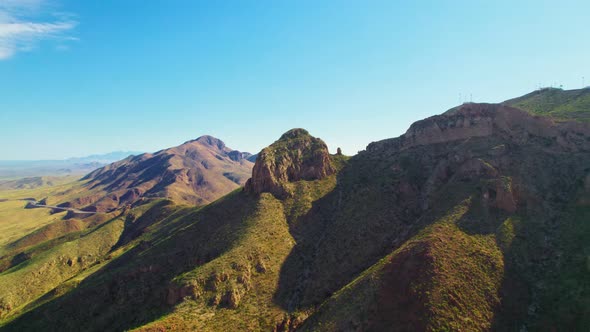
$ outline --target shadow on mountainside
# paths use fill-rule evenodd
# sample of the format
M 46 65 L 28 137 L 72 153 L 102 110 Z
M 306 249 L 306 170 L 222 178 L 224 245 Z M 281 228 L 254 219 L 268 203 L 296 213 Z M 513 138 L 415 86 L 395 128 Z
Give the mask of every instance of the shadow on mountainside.
M 311 208 L 300 216 L 289 219 L 291 232 L 297 243 L 282 266 L 278 288 L 274 296 L 274 302 L 291 313 L 316 308 L 335 293 L 359 277 L 361 273 L 398 248 L 427 226 L 437 222 L 465 199 L 471 202 L 465 214 L 454 222 L 454 234 L 475 246 L 458 255 L 469 265 L 454 272 L 452 263 L 444 268 L 448 270 L 438 276 L 443 279 L 448 272 L 460 284 L 468 285 L 470 272 L 486 279 L 486 269 L 493 269 L 496 276 L 488 279 L 493 288 L 482 290 L 478 295 L 494 294 L 494 299 L 485 298 L 490 307 L 478 321 L 494 330 L 519 330 L 524 327 L 545 330 L 563 325 L 577 331 L 588 324 L 590 280 L 584 277 L 590 234 L 586 209 L 569 207 L 579 199 L 578 194 L 584 188 L 584 177 L 588 175 L 589 155 L 584 152 L 557 152 L 533 146 L 520 147 L 506 144 L 500 140 L 474 138 L 466 141 L 418 147 L 389 154 L 385 151 L 365 152 L 353 157 L 337 176 L 335 189 L 311 203 Z M 444 310 L 477 311 L 478 303 L 450 303 Z M 500 263 L 480 266 L 485 255 L 490 255 Z M 465 296 L 475 289 L 456 290 Z M 442 320 L 453 311 L 442 311 Z M 433 287 L 443 294 L 447 289 Z M 452 257 L 452 243 L 447 254 Z
M 514 161 L 509 164 L 504 163 L 498 168 L 502 178 L 509 178 L 517 203 L 513 211 L 507 211 L 493 205 L 493 196 L 485 182 L 476 186 L 473 198 L 473 207 L 457 224 L 467 234 L 478 236 L 493 236 L 503 255 L 504 273 L 498 292 L 501 303 L 493 317 L 492 330 L 519 331 L 525 329 L 548 331 L 556 330 L 581 331 L 590 326 L 587 314 L 590 310 L 590 303 L 587 299 L 590 292 L 590 284 L 584 276 L 584 263 L 590 239 L 590 228 L 586 208 L 579 206 L 585 195 L 589 196 L 588 189 L 584 189 L 584 179 L 589 172 L 590 156 L 586 153 L 570 153 L 566 159 L 563 155 L 539 150 L 532 152 L 513 148 L 511 157 Z
M 238 191 L 202 209 L 186 209 L 179 218 L 178 213 L 151 225 L 159 227 L 149 240 L 141 241 L 133 248 L 88 277 L 69 293 L 41 305 L 4 326 L 1 330 L 12 331 L 43 330 L 48 331 L 81 331 L 128 330 L 152 321 L 170 312 L 177 299 L 169 299 L 169 287 L 176 276 L 214 259 L 230 249 L 240 236 L 239 232 L 228 232 L 227 229 L 236 229 L 239 223 L 253 211 L 253 198 Z M 131 229 L 121 237 L 121 244 L 130 241 L 126 236 L 138 230 Z
M 577 197 L 572 195 L 572 202 L 562 208 L 562 213 L 548 217 L 540 215 L 523 215 L 510 219 L 502 225 L 503 229 L 497 235 L 498 244 L 503 249 L 505 264 L 504 278 L 499 291 L 502 302 L 502 306 L 494 318 L 492 330 L 512 330 L 516 331 L 525 329 L 539 331 L 586 331 L 590 324 L 590 281 L 587 277 L 588 272 L 587 255 L 590 250 L 590 207 L 576 204 Z
M 366 269 L 414 235 L 422 226 L 419 217 L 421 212 L 419 196 L 422 179 L 416 177 L 419 171 L 416 167 L 421 168 L 419 160 L 415 155 L 403 154 L 401 158 L 377 158 L 367 153 L 362 153 L 350 159 L 337 176 L 337 184 L 332 191 L 312 203 L 311 208 L 302 216 L 289 220 L 291 232 L 297 243 L 281 268 L 279 285 L 274 297 L 274 302 L 291 312 L 301 308 L 308 308 L 318 305 L 335 292 L 350 282 Z M 399 164 L 399 169 L 392 168 L 392 164 Z
M 590 310 L 590 303 L 587 299 L 590 292 L 590 281 L 584 277 L 585 252 L 589 252 L 590 230 L 587 208 L 579 205 L 589 193 L 584 187 L 584 179 L 589 172 L 590 156 L 586 153 L 570 153 L 566 159 L 563 155 L 539 150 L 533 152 L 514 148 L 512 152 L 513 163 L 505 164 L 498 168 L 502 178 L 510 178 L 513 192 L 517 202 L 514 211 L 507 211 L 493 205 L 493 194 L 485 184 L 476 186 L 473 198 L 473 208 L 457 223 L 462 231 L 469 235 L 493 236 L 503 255 L 504 269 L 502 281 L 498 291 L 501 303 L 493 317 L 492 330 L 520 331 L 527 328 L 540 331 L 565 330 L 572 331 L 585 330 L 590 324 L 587 314 Z

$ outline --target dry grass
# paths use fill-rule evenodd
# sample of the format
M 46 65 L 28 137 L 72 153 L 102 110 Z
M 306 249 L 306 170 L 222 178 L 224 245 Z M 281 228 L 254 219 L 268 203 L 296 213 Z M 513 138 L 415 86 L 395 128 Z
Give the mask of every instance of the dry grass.
M 50 214 L 50 210 L 42 208 L 32 209 L 25 209 L 26 202 L 21 199 L 30 198 L 41 199 L 72 188 L 76 186 L 75 178 L 66 177 L 62 179 L 63 183 L 53 186 L 45 186 L 32 189 L 10 190 L 4 190 L 0 191 L 0 199 L 5 200 L 0 202 L 0 257 L 6 252 L 6 245 L 42 227 L 61 219 L 65 214 L 65 212 L 54 214 Z

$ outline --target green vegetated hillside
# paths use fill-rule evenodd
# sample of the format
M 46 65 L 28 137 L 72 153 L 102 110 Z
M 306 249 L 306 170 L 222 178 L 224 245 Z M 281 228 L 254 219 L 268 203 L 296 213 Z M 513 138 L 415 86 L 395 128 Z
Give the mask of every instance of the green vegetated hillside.
M 579 89 L 575 90 L 565 90 L 554 88 L 544 88 L 514 99 L 509 100 L 504 102 L 504 104 L 519 108 L 535 114 L 550 116 L 561 119 L 584 121 L 590 121 L 590 88 Z
M 493 331 L 587 331 L 590 326 L 590 181 L 590 127 L 586 124 L 532 116 L 527 112 L 501 104 L 466 104 L 453 111 L 414 123 L 406 133 L 398 138 L 375 142 L 353 158 L 329 154 L 325 143 L 301 129 L 291 130 L 258 154 L 252 177 L 243 187 L 204 207 L 179 205 L 169 200 L 142 200 L 73 235 L 34 245 L 40 250 L 0 273 L 0 329 L 8 331 L 126 331 Z
M 76 177 L 63 177 L 61 178 L 56 178 L 51 184 L 47 183 L 27 189 L 4 189 L 0 190 L 0 258 L 6 251 L 6 246 L 24 236 L 38 230 L 39 228 L 60 220 L 64 217 L 65 212 L 53 213 L 48 209 L 25 209 L 27 202 L 23 199 L 40 199 L 54 195 L 59 192 L 70 189 L 74 184 Z

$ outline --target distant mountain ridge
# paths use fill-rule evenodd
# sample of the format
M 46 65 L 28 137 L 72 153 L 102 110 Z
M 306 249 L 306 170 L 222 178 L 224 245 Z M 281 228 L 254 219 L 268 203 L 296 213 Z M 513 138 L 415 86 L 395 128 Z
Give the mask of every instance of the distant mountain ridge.
M 93 211 L 106 212 L 133 204 L 142 199 L 167 198 L 179 203 L 202 205 L 209 203 L 243 185 L 250 176 L 253 163 L 247 160 L 252 154 L 227 148 L 222 140 L 206 135 L 193 140 L 188 141 L 179 146 L 166 149 L 153 153 L 146 153 L 129 157 L 92 171 L 82 179 L 85 183 L 82 188 L 83 192 L 76 199 L 60 202 L 62 206 L 73 207 Z
M 82 157 L 76 157 L 60 160 L 0 160 L 0 180 L 5 179 L 13 179 L 25 177 L 54 176 L 73 175 L 83 175 L 97 168 L 116 161 L 120 160 L 129 156 L 141 153 L 133 151 L 117 151 L 103 154 L 98 154 Z
M 68 179 L 73 180 L 68 177 L 64 176 L 59 177 L 45 176 L 40 176 L 36 177 L 28 177 L 20 178 L 16 180 L 0 180 L 0 190 L 28 189 L 32 189 L 45 186 L 52 186 L 58 183 L 63 182 Z
M 111 163 L 131 156 L 145 153 L 140 151 L 114 151 L 109 153 L 99 154 L 95 154 L 83 157 L 75 157 L 69 158 L 65 160 L 66 162 L 83 163 L 90 163 L 94 162 L 99 163 Z

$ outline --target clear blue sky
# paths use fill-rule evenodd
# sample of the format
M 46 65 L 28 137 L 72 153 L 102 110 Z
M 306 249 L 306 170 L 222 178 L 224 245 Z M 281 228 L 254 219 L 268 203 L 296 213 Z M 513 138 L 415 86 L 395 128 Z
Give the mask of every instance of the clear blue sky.
M 57 159 L 120 150 L 156 151 L 208 133 L 222 139 L 232 148 L 255 153 L 292 127 L 302 127 L 325 140 L 333 152 L 340 145 L 346 154 L 354 154 L 372 141 L 398 136 L 414 121 L 442 112 L 472 95 L 474 101 L 496 102 L 527 93 L 541 85 L 563 84 L 565 89 L 580 88 L 583 75 L 590 83 L 590 1 L 295 1 L 263 0 L 241 1 L 106 0 L 96 1 L 62 0 L 0 0 L 0 159 Z

